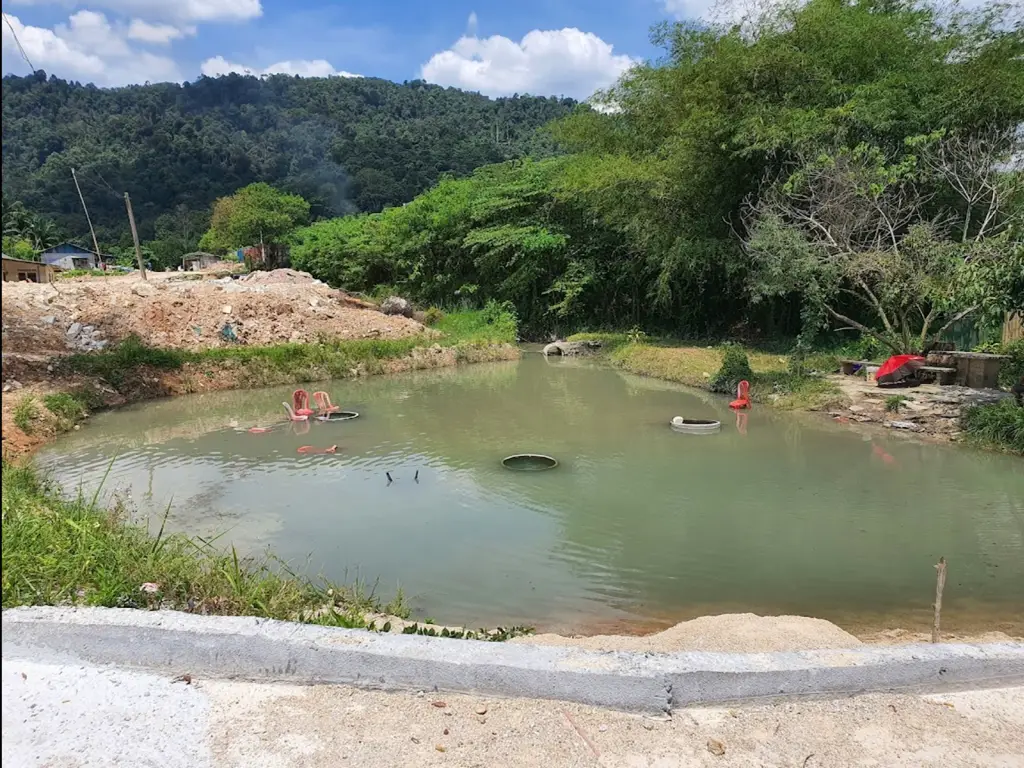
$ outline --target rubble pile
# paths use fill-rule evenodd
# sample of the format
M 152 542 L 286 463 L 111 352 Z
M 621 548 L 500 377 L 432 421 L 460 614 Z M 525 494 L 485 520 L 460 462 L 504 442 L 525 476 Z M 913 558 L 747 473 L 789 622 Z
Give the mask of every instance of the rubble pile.
M 151 273 L 149 281 L 141 281 L 137 275 L 63 281 L 45 284 L 5 283 L 3 294 L 3 353 L 50 354 L 99 350 L 133 333 L 152 346 L 194 349 L 241 344 L 262 345 L 332 339 L 398 338 L 430 332 L 419 323 L 401 315 L 385 315 L 369 304 L 330 287 L 306 273 L 285 269 L 216 278 L 194 273 Z

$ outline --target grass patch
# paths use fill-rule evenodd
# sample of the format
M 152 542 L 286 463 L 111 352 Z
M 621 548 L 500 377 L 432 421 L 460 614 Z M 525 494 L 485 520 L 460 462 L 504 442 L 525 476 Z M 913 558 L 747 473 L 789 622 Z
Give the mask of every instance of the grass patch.
M 885 400 L 885 411 L 892 413 L 898 413 L 904 403 L 909 399 L 905 395 L 898 394 L 889 396 Z
M 71 355 L 58 361 L 62 372 L 102 378 L 119 390 L 140 369 L 178 371 L 189 365 L 202 369 L 204 365 L 246 366 L 246 379 L 254 386 L 273 383 L 314 381 L 351 376 L 354 370 L 370 373 L 381 372 L 384 361 L 407 357 L 415 348 L 439 344 L 443 346 L 482 346 L 516 342 L 517 324 L 515 315 L 509 308 L 492 302 L 484 310 L 453 312 L 438 319 L 436 327 L 441 336 L 417 336 L 398 339 L 323 340 L 311 343 L 289 343 L 265 346 L 236 345 L 198 350 L 156 348 L 146 345 L 138 336 L 130 336 L 120 343 L 103 351 Z
M 66 431 L 88 416 L 89 410 L 87 402 L 72 393 L 63 392 L 44 395 L 42 404 L 56 417 L 58 431 Z
M 752 372 L 750 397 L 756 402 L 770 402 L 781 408 L 811 410 L 824 408 L 842 401 L 842 395 L 833 383 L 820 377 L 790 373 L 788 356 L 743 347 Z M 631 372 L 663 379 L 699 388 L 710 389 L 713 378 L 722 366 L 725 354 L 723 347 L 677 347 L 640 344 L 625 344 L 612 351 L 609 357 L 614 363 Z
M 518 335 L 518 321 L 514 310 L 510 304 L 491 301 L 483 310 L 469 310 L 450 312 L 439 319 L 434 327 L 443 334 L 445 341 L 450 344 L 461 344 L 516 343 Z
M 1024 456 L 1024 407 L 1019 406 L 1011 399 L 1005 399 L 997 404 L 975 406 L 964 410 L 961 415 L 961 426 L 969 440 L 983 446 L 996 448 Z
M 258 560 L 238 557 L 237 552 L 219 553 L 209 543 L 177 534 L 151 534 L 128 520 L 123 509 L 103 510 L 84 498 L 66 500 L 40 480 L 30 468 L 14 466 L 4 461 L 2 472 L 2 607 L 74 604 L 112 607 L 167 608 L 233 615 L 251 615 L 360 627 L 366 611 L 405 610 L 399 603 L 382 606 L 373 593 L 360 586 L 344 587 L 299 578 L 274 559 Z
M 189 353 L 182 350 L 153 348 L 147 345 L 137 336 L 132 335 L 113 347 L 100 352 L 75 354 L 62 359 L 58 363 L 64 371 L 103 378 L 118 388 L 134 370 L 143 366 L 165 370 L 180 369 L 189 358 Z
M 632 343 L 637 343 L 636 337 L 626 332 L 583 332 L 569 335 L 566 341 L 597 341 L 601 343 L 603 351 L 607 352 L 611 352 L 625 345 Z
M 13 422 L 20 430 L 26 434 L 31 434 L 34 427 L 34 421 L 39 416 L 37 403 L 34 397 L 30 395 L 24 395 L 15 405 L 12 414 Z
M 56 273 L 56 279 L 61 280 L 85 276 L 96 277 L 110 277 L 122 275 L 127 273 L 119 271 L 106 271 L 99 269 L 73 269 L 61 271 Z

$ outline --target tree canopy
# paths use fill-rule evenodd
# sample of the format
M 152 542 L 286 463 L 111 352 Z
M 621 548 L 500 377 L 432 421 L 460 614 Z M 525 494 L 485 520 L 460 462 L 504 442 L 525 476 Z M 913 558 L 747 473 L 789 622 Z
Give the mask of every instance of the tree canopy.
M 272 245 L 279 244 L 297 226 L 308 222 L 310 206 L 301 196 L 284 193 L 263 182 L 246 186 L 232 195 L 220 198 L 213 205 L 210 228 L 199 241 L 199 246 L 204 249 L 225 252 L 235 248 L 263 244 Z
M 600 98 L 609 110 L 580 109 L 552 125 L 551 134 L 570 155 L 563 158 L 482 168 L 470 179 L 446 180 L 402 209 L 317 225 L 300 234 L 295 257 L 319 275 L 363 289 L 378 281 L 396 283 L 427 302 L 499 298 L 513 301 L 534 333 L 572 325 L 629 326 L 682 334 L 717 332 L 743 324 L 774 332 L 815 334 L 828 319 L 881 332 L 892 346 L 916 348 L 965 310 L 990 316 L 1019 300 L 992 285 L 1019 257 L 1022 232 L 1021 143 L 1024 114 L 1024 33 L 1010 6 L 994 3 L 976 12 L 919 0 L 813 0 L 772 6 L 762 15 L 736 26 L 659 24 L 653 34 L 666 56 L 631 70 Z

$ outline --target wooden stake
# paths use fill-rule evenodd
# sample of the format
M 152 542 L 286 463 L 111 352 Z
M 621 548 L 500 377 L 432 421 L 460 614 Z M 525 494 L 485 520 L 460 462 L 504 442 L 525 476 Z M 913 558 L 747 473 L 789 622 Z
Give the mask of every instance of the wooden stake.
M 124 196 L 136 253 L 139 270 L 142 279 L 147 281 L 147 277 L 142 255 L 131 203 L 129 195 L 126 191 Z
M 77 179 L 77 176 L 74 168 L 71 168 L 73 179 L 85 214 L 100 267 L 103 268 L 102 258 L 95 233 L 87 207 Z
M 934 606 L 934 615 L 931 639 L 931 643 L 938 643 L 940 634 L 940 616 L 941 612 L 943 591 L 946 581 L 947 565 L 944 557 L 940 557 L 938 563 L 934 566 L 937 573 L 936 590 Z

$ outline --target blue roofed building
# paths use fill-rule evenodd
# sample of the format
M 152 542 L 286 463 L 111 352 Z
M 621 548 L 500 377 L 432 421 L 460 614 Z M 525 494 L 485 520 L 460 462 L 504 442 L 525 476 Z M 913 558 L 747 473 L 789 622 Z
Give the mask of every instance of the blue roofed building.
M 76 269 L 98 269 L 102 260 L 98 254 L 88 249 L 69 242 L 65 242 L 46 249 L 39 253 L 40 260 L 44 263 L 69 270 Z

